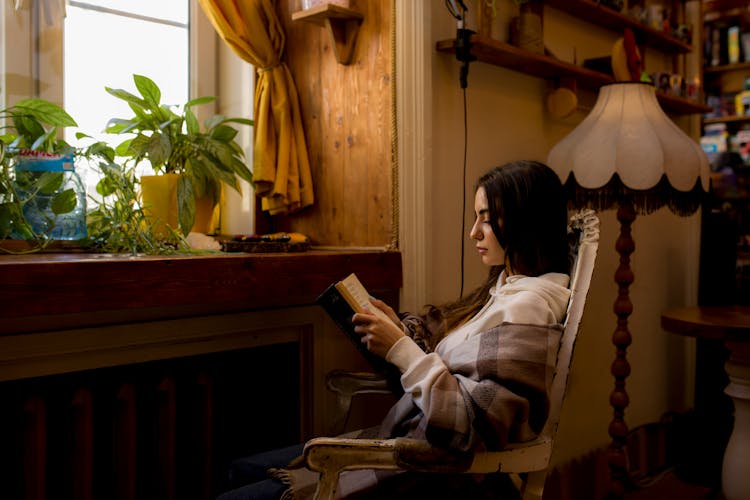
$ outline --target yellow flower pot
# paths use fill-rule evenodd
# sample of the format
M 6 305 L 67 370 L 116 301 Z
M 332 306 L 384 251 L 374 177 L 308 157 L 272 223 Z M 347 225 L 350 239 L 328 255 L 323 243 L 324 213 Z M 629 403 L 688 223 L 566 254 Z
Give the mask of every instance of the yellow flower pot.
M 141 177 L 141 200 L 145 214 L 150 220 L 155 234 L 159 237 L 165 237 L 168 233 L 167 226 L 178 231 L 179 227 L 177 196 L 177 184 L 180 174 L 163 174 L 161 175 L 149 175 Z M 207 234 L 213 234 L 217 226 L 218 216 L 218 205 L 214 206 L 214 201 L 210 195 L 196 199 L 195 221 L 191 231 Z

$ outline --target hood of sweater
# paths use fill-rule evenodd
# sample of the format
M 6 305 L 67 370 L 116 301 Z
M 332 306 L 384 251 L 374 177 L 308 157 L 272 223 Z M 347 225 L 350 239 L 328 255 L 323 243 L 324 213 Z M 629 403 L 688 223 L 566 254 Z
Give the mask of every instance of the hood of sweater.
M 495 296 L 515 294 L 524 291 L 528 291 L 539 295 L 547 302 L 557 318 L 564 318 L 571 291 L 568 287 L 570 280 L 568 275 L 560 273 L 548 273 L 535 277 L 531 277 L 523 275 L 515 275 L 507 276 L 503 271 L 495 287 L 490 293 Z

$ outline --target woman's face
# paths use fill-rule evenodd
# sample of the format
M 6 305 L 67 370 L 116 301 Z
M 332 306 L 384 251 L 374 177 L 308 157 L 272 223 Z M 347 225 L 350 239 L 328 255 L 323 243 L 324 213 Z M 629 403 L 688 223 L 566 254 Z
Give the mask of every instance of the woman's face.
M 476 248 L 484 264 L 488 266 L 504 265 L 506 258 L 506 253 L 499 243 L 492 229 L 490 222 L 490 217 L 487 199 L 484 188 L 481 187 L 476 190 L 474 207 L 476 219 L 469 236 L 476 241 Z M 502 227 L 502 221 L 498 222 Z

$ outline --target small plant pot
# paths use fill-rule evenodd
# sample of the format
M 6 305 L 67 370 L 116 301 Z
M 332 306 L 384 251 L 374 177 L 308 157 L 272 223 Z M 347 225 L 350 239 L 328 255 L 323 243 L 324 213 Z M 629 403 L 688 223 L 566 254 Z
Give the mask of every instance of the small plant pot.
M 177 187 L 179 174 L 163 174 L 141 176 L 141 200 L 144 212 L 150 223 L 157 238 L 165 238 L 168 234 L 169 228 L 179 231 L 179 215 L 177 199 Z M 191 231 L 206 234 L 213 234 L 215 230 L 215 222 L 217 218 L 217 208 L 212 197 L 205 196 L 195 200 L 196 207 L 195 220 Z

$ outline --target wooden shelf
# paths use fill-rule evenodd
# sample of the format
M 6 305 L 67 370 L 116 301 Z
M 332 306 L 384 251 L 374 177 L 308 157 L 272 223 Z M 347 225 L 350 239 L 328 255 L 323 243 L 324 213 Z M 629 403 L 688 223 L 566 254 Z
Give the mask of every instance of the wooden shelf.
M 740 17 L 746 17 L 750 18 L 750 5 L 747 4 L 747 0 L 715 0 L 705 1 L 702 2 L 702 9 L 704 13 L 704 23 L 710 23 Z
M 324 27 L 329 32 L 332 39 L 336 59 L 340 63 L 345 65 L 350 64 L 360 24 L 363 20 L 363 15 L 355 10 L 331 4 L 323 4 L 312 8 L 292 13 L 292 20 L 312 23 Z
M 563 11 L 592 23 L 614 31 L 622 31 L 627 27 L 632 29 L 639 44 L 643 44 L 669 52 L 676 53 L 688 53 L 692 51 L 691 45 L 667 33 L 652 28 L 638 21 L 602 5 L 596 0 L 546 0 L 545 4 L 556 9 Z
M 471 39 L 471 52 L 479 61 L 549 80 L 556 80 L 562 78 L 572 78 L 576 80 L 578 86 L 590 90 L 598 90 L 601 86 L 615 81 L 613 76 L 569 63 L 545 55 L 534 53 L 499 40 L 473 35 Z M 709 112 L 711 108 L 702 104 L 684 99 L 657 93 L 657 98 L 665 111 L 674 114 L 692 114 Z M 455 39 L 437 41 L 437 50 L 441 52 L 455 53 Z
M 721 123 L 737 123 L 750 122 L 750 116 L 738 116 L 735 115 L 731 116 L 717 117 L 711 118 L 707 118 L 703 120 L 704 125 L 710 124 Z
M 677 115 L 701 114 L 713 111 L 711 107 L 701 103 L 678 97 L 666 95 L 658 92 L 655 94 L 661 106 L 665 112 Z
M 723 73 L 737 71 L 750 71 L 750 62 L 740 62 L 740 63 L 720 65 L 718 66 L 707 66 L 703 69 L 704 74 L 710 74 Z

